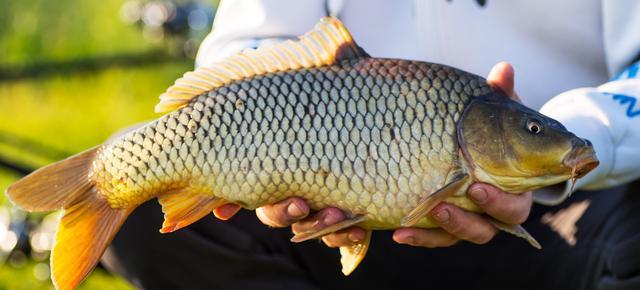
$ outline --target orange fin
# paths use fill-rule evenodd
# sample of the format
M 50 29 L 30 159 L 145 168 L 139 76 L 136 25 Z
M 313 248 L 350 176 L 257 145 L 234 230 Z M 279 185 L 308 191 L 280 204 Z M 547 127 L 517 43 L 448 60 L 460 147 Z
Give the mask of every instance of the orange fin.
M 263 45 L 255 49 L 247 49 L 213 64 L 188 72 L 164 93 L 160 97 L 160 101 L 155 108 L 156 113 L 166 112 L 183 107 L 193 98 L 204 93 L 232 82 L 257 75 L 303 68 L 311 68 L 329 65 L 342 60 L 367 56 L 366 52 L 356 45 L 348 31 L 337 18 L 325 17 L 312 30 L 295 40 L 288 40 L 280 43 Z
M 344 220 L 335 224 L 329 226 L 321 229 L 317 231 L 309 231 L 301 233 L 295 235 L 291 238 L 291 242 L 297 243 L 312 239 L 318 238 L 331 233 L 353 226 L 366 220 L 366 217 L 362 215 L 359 215 L 352 218 Z
M 57 289 L 67 290 L 76 288 L 95 266 L 108 245 L 133 209 L 117 209 L 110 206 L 107 200 L 98 193 L 91 178 L 92 172 L 92 165 L 100 147 L 96 147 L 40 169 L 19 180 L 7 189 L 6 194 L 14 204 L 23 209 L 31 211 L 46 211 L 64 209 L 63 215 L 57 230 L 56 238 L 51 256 L 51 264 L 52 280 Z
M 342 271 L 345 276 L 350 275 L 357 267 L 365 257 L 369 247 L 371 238 L 372 232 L 371 230 L 365 230 L 365 239 L 358 243 L 351 246 L 346 246 L 340 247 Z
M 12 203 L 22 209 L 29 211 L 49 211 L 61 209 L 76 199 L 90 188 L 92 183 L 89 176 L 93 161 L 97 153 L 99 147 L 95 147 L 61 161 L 52 164 L 37 170 L 16 182 L 7 188 L 6 193 Z
M 85 191 L 78 201 L 66 208 L 58 228 L 51 258 L 52 279 L 56 289 L 65 290 L 75 289 L 93 269 L 109 244 L 130 213 L 133 209 L 116 209 L 109 206 L 107 200 L 97 194 L 96 189 L 92 187 Z
M 226 203 L 225 200 L 204 194 L 189 187 L 173 192 L 167 193 L 157 198 L 165 215 L 163 225 L 159 232 L 164 233 L 172 232 L 187 226 L 197 221 L 213 211 L 216 208 Z
M 413 209 L 410 213 L 401 220 L 401 225 L 404 227 L 410 227 L 414 225 L 422 218 L 428 214 L 434 207 L 447 198 L 454 195 L 462 189 L 469 179 L 469 174 L 463 173 L 455 176 L 450 182 L 440 189 L 433 193 L 423 198 L 419 203 L 417 207 Z

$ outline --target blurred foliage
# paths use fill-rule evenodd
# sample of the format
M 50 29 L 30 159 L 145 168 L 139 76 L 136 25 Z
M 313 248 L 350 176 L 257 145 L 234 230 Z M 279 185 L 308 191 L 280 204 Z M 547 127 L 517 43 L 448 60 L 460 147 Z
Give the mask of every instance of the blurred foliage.
M 76 59 L 99 55 L 107 55 L 125 52 L 138 52 L 160 47 L 159 43 L 151 43 L 143 41 L 139 30 L 120 21 L 119 16 L 120 7 L 124 1 L 120 0 L 89 1 L 71 0 L 60 1 L 40 0 L 27 0 L 23 1 L 7 0 L 0 0 L 0 56 L 0 65 L 5 66 L 26 65 L 46 61 L 56 61 Z
M 74 65 L 80 60 L 103 60 L 102 64 L 77 71 L 69 70 L 59 73 L 54 70 L 47 74 L 35 74 L 12 79 L 0 79 L 0 158 L 26 170 L 39 167 L 104 142 L 111 134 L 125 127 L 158 117 L 153 111 L 157 96 L 193 65 L 193 60 L 173 56 L 168 39 L 162 42 L 145 40 L 141 27 L 124 23 L 120 19 L 121 8 L 125 0 L 84 1 L 80 0 L 51 1 L 47 0 L 0 0 L 0 72 L 28 67 L 47 68 L 48 63 Z M 0 263 L 0 289 L 54 289 L 50 281 L 42 273 L 48 273 L 48 260 L 38 261 L 28 259 L 22 263 Z M 78 289 L 131 289 L 130 285 L 98 268 Z M 0 193 L 20 176 L 19 171 L 0 165 Z M 135 59 L 139 55 L 154 55 L 161 60 L 127 65 L 127 60 L 110 65 L 111 58 L 117 59 L 121 54 Z M 0 204 L 9 204 L 0 194 Z

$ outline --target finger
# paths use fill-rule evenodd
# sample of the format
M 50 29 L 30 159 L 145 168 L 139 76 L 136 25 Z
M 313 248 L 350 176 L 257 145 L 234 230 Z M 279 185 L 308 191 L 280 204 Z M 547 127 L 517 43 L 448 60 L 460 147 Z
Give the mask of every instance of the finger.
M 523 223 L 527 218 L 530 212 L 532 204 L 532 192 L 527 192 L 520 194 L 512 194 L 504 192 L 499 189 L 487 184 L 477 183 L 472 185 L 468 191 L 469 196 L 473 202 L 477 204 L 481 208 L 489 215 L 505 223 L 515 225 Z
M 325 208 L 314 214 L 292 225 L 292 230 L 294 234 L 302 233 L 311 231 L 315 232 L 328 226 L 334 224 L 343 220 L 347 217 L 345 215 L 340 209 L 329 207 L 331 208 Z
M 442 203 L 432 210 L 430 215 L 436 223 L 446 231 L 456 237 L 465 240 L 478 244 L 484 244 L 490 241 L 498 230 L 490 224 L 485 218 L 477 214 L 465 211 L 453 205 L 445 203 Z
M 256 209 L 256 214 L 262 223 L 272 227 L 286 227 L 297 221 L 306 217 L 309 213 L 309 207 L 303 199 L 296 197 L 292 197 L 273 204 L 264 206 Z
M 345 246 L 351 246 L 360 242 L 364 240 L 365 236 L 365 232 L 362 228 L 356 227 L 351 227 L 332 234 L 327 235 L 322 237 L 322 241 L 329 247 L 333 248 Z
M 223 220 L 227 220 L 229 219 L 238 212 L 241 208 L 241 207 L 235 204 L 226 204 L 221 206 L 214 209 L 213 212 L 214 216 L 215 216 L 219 219 Z
M 514 94 L 514 71 L 512 66 L 508 63 L 503 61 L 493 66 L 487 78 L 487 82 L 499 88 L 506 94 L 510 96 Z
M 440 228 L 434 229 L 403 228 L 395 231 L 393 235 L 393 240 L 401 244 L 405 244 L 413 246 L 418 246 L 430 248 L 443 247 L 447 247 L 457 243 L 460 239 Z
M 505 62 L 500 62 L 493 67 L 489 74 L 487 78 L 487 82 L 503 91 L 507 95 L 517 101 L 521 101 L 515 92 L 514 87 L 514 69 L 509 63 Z

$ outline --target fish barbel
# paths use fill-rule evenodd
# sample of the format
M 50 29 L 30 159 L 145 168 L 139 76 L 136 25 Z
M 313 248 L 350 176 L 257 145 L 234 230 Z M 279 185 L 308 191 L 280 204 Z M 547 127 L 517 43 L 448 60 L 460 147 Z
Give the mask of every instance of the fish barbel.
M 367 239 L 358 245 L 341 248 L 343 273 L 350 274 L 366 254 L 372 229 L 392 229 L 405 226 L 436 227 L 426 215 L 438 202 L 447 201 L 470 211 L 481 212 L 466 196 L 466 189 L 474 182 L 484 182 L 516 194 L 583 176 L 598 164 L 591 144 L 567 131 L 561 124 L 511 100 L 480 77 L 448 66 L 424 62 L 370 57 L 351 38 L 350 34 L 336 18 L 325 18 L 312 30 L 297 40 L 246 50 L 219 62 L 187 73 L 163 94 L 156 110 L 168 114 L 112 141 L 36 171 L 7 188 L 7 195 L 17 206 L 30 211 L 64 210 L 51 258 L 53 282 L 60 289 L 74 289 L 93 268 L 128 215 L 138 206 L 149 199 L 157 198 L 166 217 L 160 232 L 171 232 L 195 222 L 223 204 L 234 203 L 251 210 L 292 196 L 305 198 L 312 209 L 336 206 L 348 214 L 349 219 L 320 231 L 303 233 L 293 237 L 296 242 L 311 239 L 354 225 L 367 229 Z M 506 225 L 490 220 L 498 228 L 528 239 L 534 245 L 539 246 L 521 227 Z

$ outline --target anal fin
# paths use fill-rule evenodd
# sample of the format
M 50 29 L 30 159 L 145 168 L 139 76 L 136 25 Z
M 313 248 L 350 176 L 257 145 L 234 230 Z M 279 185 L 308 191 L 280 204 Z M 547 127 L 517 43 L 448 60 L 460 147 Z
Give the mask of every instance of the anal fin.
M 312 239 L 318 238 L 323 236 L 358 224 L 366 220 L 366 217 L 362 215 L 359 215 L 352 218 L 344 220 L 335 224 L 329 226 L 316 231 L 310 231 L 299 233 L 295 235 L 291 238 L 291 242 L 297 243 Z
M 489 217 L 486 219 L 494 226 L 498 229 L 513 235 L 517 237 L 525 239 L 532 246 L 537 249 L 542 249 L 542 248 L 538 241 L 525 229 L 520 225 L 509 225 L 501 222 L 493 218 Z
M 165 233 L 172 232 L 189 225 L 197 221 L 213 211 L 216 208 L 226 203 L 224 199 L 214 197 L 210 194 L 204 193 L 189 187 L 175 191 L 166 193 L 158 197 L 158 202 L 161 204 L 164 215 L 164 221 L 160 232 Z
M 371 239 L 372 231 L 370 230 L 366 230 L 364 240 L 351 246 L 346 246 L 340 247 L 342 271 L 342 273 L 346 276 L 350 275 L 357 267 L 365 257 L 369 247 Z
M 434 207 L 447 198 L 454 195 L 462 189 L 469 179 L 469 175 L 465 173 L 462 173 L 457 175 L 446 185 L 433 193 L 423 198 L 419 203 L 417 207 L 413 209 L 410 213 L 401 220 L 401 225 L 404 227 L 410 227 L 416 224 L 420 219 L 428 214 Z

